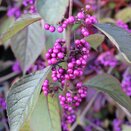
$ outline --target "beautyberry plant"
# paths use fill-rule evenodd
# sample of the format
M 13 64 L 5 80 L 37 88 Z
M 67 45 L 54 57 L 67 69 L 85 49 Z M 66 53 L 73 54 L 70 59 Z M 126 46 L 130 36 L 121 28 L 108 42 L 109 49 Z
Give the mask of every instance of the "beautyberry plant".
M 88 131 L 98 130 L 101 131 L 108 129 L 114 131 L 121 131 L 123 124 L 130 126 L 131 100 L 130 101 L 131 91 L 131 74 L 130 70 L 131 58 L 131 46 L 130 48 L 131 36 L 130 34 L 131 30 L 127 20 L 127 22 L 116 18 L 120 15 L 119 14 L 112 19 L 100 18 L 108 15 L 103 13 L 100 17 L 101 11 L 105 7 L 111 6 L 114 12 L 120 9 L 115 5 L 111 4 L 109 0 L 95 3 L 97 1 L 89 1 L 87 5 L 87 0 L 76 1 L 78 0 L 59 0 L 55 1 L 51 0 L 24 0 L 20 2 L 15 0 L 12 4 L 9 4 L 6 14 L 10 19 L 15 18 L 12 24 L 6 29 L 2 29 L 2 35 L 0 31 L 0 45 L 5 43 L 9 45 L 17 60 L 12 65 L 13 76 L 19 76 L 13 81 L 6 102 L 1 96 L 1 106 L 3 110 L 7 109 L 9 128 L 12 131 L 28 130 L 39 131 L 70 131 L 79 130 L 78 124 L 83 130 Z M 108 121 L 103 119 L 103 116 L 110 119 Z M 117 107 L 115 112 L 113 106 Z M 110 14 L 114 15 L 111 11 Z M 112 3 L 117 3 L 116 1 Z M 97 6 L 96 4 L 101 4 Z

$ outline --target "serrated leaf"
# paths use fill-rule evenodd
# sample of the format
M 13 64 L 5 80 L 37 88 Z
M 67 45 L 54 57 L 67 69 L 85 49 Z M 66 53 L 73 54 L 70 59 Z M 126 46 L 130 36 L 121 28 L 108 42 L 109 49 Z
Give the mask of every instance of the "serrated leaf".
M 94 34 L 92 35 L 91 35 L 85 38 L 86 41 L 89 42 L 90 46 L 94 49 L 97 50 L 97 48 L 101 45 L 104 40 L 105 36 L 101 34 Z
M 126 94 L 122 91 L 120 83 L 116 78 L 110 75 L 106 74 L 100 74 L 102 75 L 98 75 L 94 77 L 88 81 L 87 81 L 85 85 L 87 85 L 89 87 L 95 88 L 106 93 L 111 96 L 114 100 L 124 107 L 130 112 L 131 112 L 131 101 L 129 97 L 125 95 Z
M 64 17 L 64 15 L 68 6 L 69 0 L 58 0 L 54 2 L 54 0 L 37 0 L 36 5 L 38 11 L 41 16 L 45 21 L 46 22 L 50 24 L 56 24 L 61 21 Z
M 9 28 L 8 29 L 5 33 L 0 36 L 0 45 L 4 43 L 14 36 L 15 35 L 20 31 L 29 25 L 35 22 L 40 20 L 41 18 L 37 15 L 24 15 L 24 16 L 20 18 Z
M 46 78 L 49 72 L 51 67 L 48 67 L 43 70 L 39 71 L 38 71 L 29 75 L 23 77 L 17 82 L 13 85 L 12 86 L 10 91 L 9 92 L 7 99 L 7 111 L 10 128 L 10 131 L 19 131 L 22 126 L 23 126 L 25 121 L 27 120 L 34 108 L 37 101 L 39 97 L 39 92 L 40 94 L 42 84 L 43 82 Z
M 32 131 L 61 131 L 61 127 L 60 118 L 59 109 L 58 100 L 56 96 L 51 97 L 50 95 L 47 97 L 45 97 L 42 93 L 39 97 L 39 99 L 37 103 L 33 113 L 32 112 L 31 122 L 30 126 L 31 126 Z
M 131 33 L 128 32 L 121 28 L 116 26 L 117 25 L 109 24 L 95 24 L 94 26 L 99 30 L 105 34 L 112 42 L 123 55 L 128 62 L 131 63 Z
M 44 47 L 45 49 L 45 42 L 44 33 L 42 29 L 41 30 L 40 22 L 35 22 L 37 23 L 34 23 L 18 33 L 18 34 L 13 37 L 12 40 L 11 49 L 12 47 L 13 52 L 20 63 L 22 69 L 24 73 L 25 73 L 34 62 L 40 54 L 42 51 Z
M 115 17 L 117 20 L 121 20 L 126 23 L 130 21 L 131 21 L 131 7 L 126 7 L 128 8 L 125 8 L 119 11 L 115 16 Z

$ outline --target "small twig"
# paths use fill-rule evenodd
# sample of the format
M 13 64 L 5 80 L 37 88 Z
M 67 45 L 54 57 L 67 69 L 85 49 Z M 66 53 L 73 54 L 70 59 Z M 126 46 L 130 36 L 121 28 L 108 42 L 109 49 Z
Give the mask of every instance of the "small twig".
M 2 121 L 6 130 L 7 131 L 9 131 L 9 128 L 6 121 L 5 120 L 6 118 L 4 113 L 2 109 L 1 113 L 2 117 Z
M 69 16 L 73 15 L 72 14 L 73 2 L 73 0 L 70 0 L 69 7 Z
M 13 72 L 5 76 L 1 77 L 0 78 L 0 83 L 5 81 L 9 79 L 18 75 L 19 74 L 21 74 L 17 72 Z
M 117 104 L 122 110 L 126 115 L 130 123 L 131 123 L 131 114 L 130 111 L 129 113 L 127 109 L 122 106 L 118 103 L 116 101 Z
M 99 93 L 100 92 L 96 92 L 96 94 L 95 94 L 87 105 L 86 107 L 80 116 L 82 118 L 83 118 L 91 107 Z
M 66 40 L 67 50 L 67 57 L 69 54 L 70 45 L 71 35 L 71 26 L 70 24 L 67 28 L 66 36 Z M 73 2 L 73 0 L 70 0 L 69 3 L 69 18 L 72 14 Z
M 97 19 L 100 20 L 100 5 L 101 1 L 100 0 L 96 0 L 96 4 L 98 5 L 97 8 Z
M 88 120 L 86 120 L 88 123 L 98 131 L 104 131 L 104 129 L 103 129 L 92 122 Z
M 110 67 L 107 72 L 109 74 L 111 74 L 114 68 L 115 67 Z
M 66 39 L 67 53 L 67 59 L 70 53 L 70 48 L 71 34 L 71 26 L 70 24 L 67 28 L 66 35 Z M 69 18 L 72 14 L 73 2 L 73 1 L 74 0 L 69 0 Z M 67 88 L 66 83 L 63 91 L 63 93 L 64 95 L 67 90 Z

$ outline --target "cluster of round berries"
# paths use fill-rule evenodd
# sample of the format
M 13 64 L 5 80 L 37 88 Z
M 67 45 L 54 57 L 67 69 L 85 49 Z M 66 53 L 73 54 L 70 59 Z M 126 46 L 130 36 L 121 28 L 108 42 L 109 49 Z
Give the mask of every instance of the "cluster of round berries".
M 8 9 L 7 14 L 9 17 L 15 16 L 13 17 L 18 18 L 22 15 L 22 13 L 21 6 L 23 6 L 24 8 L 23 12 L 25 13 L 23 14 L 31 13 L 35 13 L 36 11 L 35 4 L 34 6 L 35 0 L 23 0 L 23 1 L 22 5 L 20 6 L 17 5 L 20 5 L 16 3 Z
M 6 108 L 6 102 L 4 98 L 2 97 L 0 97 L 0 106 L 4 111 Z
M 64 95 L 59 95 L 60 103 L 63 108 L 64 112 L 63 116 L 64 120 L 67 124 L 70 123 L 74 122 L 76 117 L 75 115 L 75 111 L 78 106 L 79 106 L 82 101 L 82 99 L 86 97 L 87 95 L 87 87 L 83 86 L 82 82 L 78 82 L 78 83 L 74 85 L 76 89 L 75 92 L 76 93 L 70 92 L 68 92 Z
M 86 37 L 90 34 L 89 33 L 87 27 L 88 26 L 89 26 L 97 22 L 97 20 L 95 16 L 92 16 L 88 14 L 86 14 L 86 11 L 87 11 L 91 9 L 90 5 L 86 5 L 86 10 L 84 10 L 82 8 L 81 12 L 77 12 L 79 13 L 75 16 L 69 16 L 69 18 L 65 19 L 59 27 L 58 25 L 57 31 L 60 33 L 62 33 L 68 25 L 78 23 L 82 23 L 83 26 L 81 28 L 81 32 L 85 38 Z M 45 31 L 46 30 L 49 30 L 51 32 L 55 32 L 56 28 L 52 25 L 50 25 L 46 23 L 44 26 Z
M 131 73 L 129 73 L 128 69 L 127 69 L 124 74 L 123 77 L 122 83 L 121 83 L 123 91 L 125 92 L 127 96 L 131 96 Z
M 89 57 L 90 46 L 88 42 L 87 42 L 83 39 L 79 40 L 75 40 L 75 42 L 74 47 L 72 47 L 69 57 L 67 61 L 68 63 L 67 74 L 65 76 L 66 79 L 69 80 L 74 79 L 83 75 L 83 69 L 85 68 L 87 61 Z
M 57 70 L 57 67 L 54 67 L 52 70 L 52 78 L 54 82 L 58 81 L 62 84 L 62 88 L 64 86 L 65 82 L 65 78 L 66 70 L 64 68 L 60 67 L 59 66 Z
M 121 131 L 122 129 L 122 120 L 118 119 L 114 119 L 112 125 L 113 123 L 113 130 L 116 131 Z
M 35 13 L 36 11 L 36 9 L 34 5 L 35 1 L 36 0 L 24 0 L 23 2 L 23 6 L 27 8 L 25 9 L 24 10 L 25 15 L 27 13 Z
M 55 43 L 53 48 L 50 48 L 46 54 L 46 58 L 49 65 L 53 65 L 52 70 L 52 78 L 54 82 L 60 82 L 60 87 L 57 87 L 63 91 L 66 87 L 67 88 L 66 92 L 65 92 L 61 95 L 62 94 L 59 95 L 60 103 L 63 109 L 63 119 L 66 124 L 72 123 L 76 119 L 75 112 L 75 111 L 82 101 L 82 99 L 86 97 L 87 95 L 87 87 L 83 86 L 82 82 L 79 82 L 81 77 L 83 74 L 84 68 L 86 67 L 87 61 L 89 57 L 90 47 L 89 43 L 83 38 L 89 35 L 88 27 L 91 27 L 91 25 L 97 22 L 96 18 L 93 16 L 89 15 L 86 11 L 90 10 L 90 6 L 88 5 L 87 4 L 86 9 L 87 10 L 83 9 L 75 16 L 71 16 L 65 20 L 64 20 L 57 29 L 58 33 L 62 33 L 67 26 L 71 24 L 75 24 L 79 22 L 81 24 L 80 28 L 81 28 L 82 39 L 78 39 L 71 43 L 69 48 L 67 52 L 66 41 L 62 39 L 57 39 Z M 43 86 L 42 88 L 45 95 L 49 95 L 47 94 L 50 93 L 52 89 L 49 88 L 49 81 L 45 80 L 47 81 L 44 81 Z M 45 30 L 49 30 L 51 32 L 55 32 L 56 28 L 53 26 L 46 23 L 44 26 Z M 67 67 L 64 68 L 60 66 L 61 61 L 67 63 Z M 77 83 L 75 81 L 76 79 Z
M 64 39 L 57 39 L 55 43 L 53 48 L 50 48 L 46 54 L 46 59 L 48 60 L 48 64 L 51 65 L 55 64 L 60 61 L 63 60 L 66 54 L 66 50 L 65 41 Z
M 118 60 L 117 60 L 114 55 L 111 51 L 107 51 L 103 53 L 98 56 L 97 61 L 99 63 L 103 65 L 103 66 L 107 66 L 114 67 L 118 64 Z
M 57 28 L 57 31 L 60 33 L 62 33 L 66 27 L 70 24 L 74 24 L 75 22 L 75 17 L 73 16 L 71 16 L 65 20 L 62 25 Z M 44 26 L 45 30 L 49 30 L 51 32 L 55 32 L 56 28 L 52 25 L 50 25 L 46 23 Z
M 33 64 L 28 70 L 27 73 L 29 73 L 36 72 L 36 71 L 44 69 L 46 67 L 45 62 L 43 59 L 39 58 L 40 59 L 37 59 L 35 63 L 34 62 L 34 66 Z
M 49 82 L 50 81 L 46 80 L 43 82 L 42 89 L 42 90 L 45 96 L 47 96 L 49 92 Z
M 45 65 L 45 61 L 43 59 L 39 58 L 36 60 L 36 61 L 27 71 L 28 74 L 34 72 L 38 71 L 36 70 L 41 70 L 45 68 L 46 66 Z M 20 64 L 17 60 L 13 65 L 12 68 L 13 72 L 17 72 L 18 73 L 22 72 L 22 70 L 20 66 Z

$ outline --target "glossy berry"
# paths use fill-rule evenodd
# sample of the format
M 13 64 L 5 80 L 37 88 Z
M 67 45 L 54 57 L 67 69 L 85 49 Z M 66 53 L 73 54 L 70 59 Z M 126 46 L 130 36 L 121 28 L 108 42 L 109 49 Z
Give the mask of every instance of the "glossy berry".
M 50 26 L 49 29 L 50 32 L 55 32 L 55 27 L 54 26 Z

